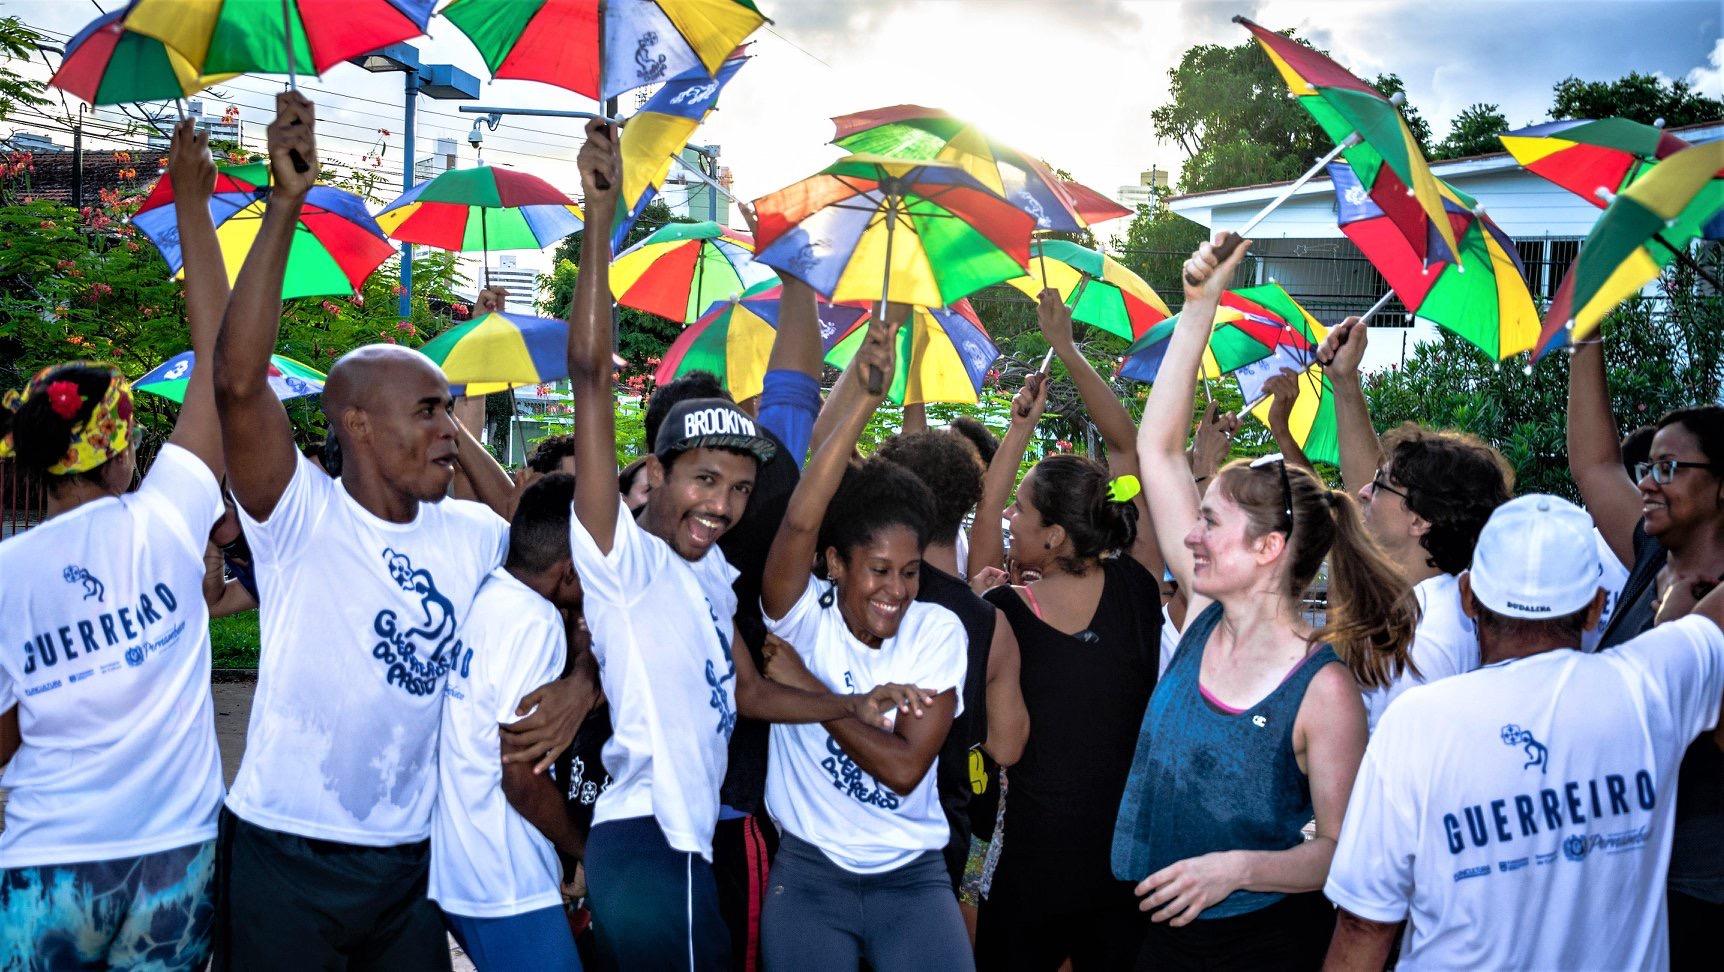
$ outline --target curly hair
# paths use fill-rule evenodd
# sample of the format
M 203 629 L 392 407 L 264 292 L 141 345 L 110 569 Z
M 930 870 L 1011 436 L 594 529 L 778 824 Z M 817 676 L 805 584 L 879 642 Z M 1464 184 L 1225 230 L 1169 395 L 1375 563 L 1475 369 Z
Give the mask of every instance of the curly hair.
M 918 550 L 925 548 L 930 537 L 930 524 L 934 518 L 935 500 L 928 487 L 905 467 L 879 457 L 848 466 L 823 520 L 818 539 L 818 550 L 834 549 L 847 561 L 854 549 L 868 543 L 882 530 L 895 526 L 905 526 L 915 535 Z
M 1498 451 L 1472 435 L 1456 431 L 1427 429 L 1410 422 L 1386 434 L 1382 443 L 1393 481 L 1405 489 L 1407 508 L 1430 524 L 1430 529 L 1420 538 L 1429 565 L 1447 574 L 1458 574 L 1469 566 L 1477 539 L 1493 511 L 1512 497 L 1514 473 Z
M 1000 443 L 1000 439 L 980 421 L 970 416 L 961 416 L 951 421 L 949 429 L 969 440 L 975 447 L 984 465 L 991 464 Z
M 1662 416 L 1655 425 L 1655 430 L 1661 430 L 1672 425 L 1680 425 L 1694 436 L 1707 461 L 1713 465 L 1715 474 L 1724 475 L 1724 408 L 1717 406 L 1700 406 L 1673 410 Z
M 575 455 L 575 440 L 573 434 L 549 436 L 539 441 L 525 463 L 534 472 L 545 474 L 557 472 L 563 459 Z
M 956 537 L 964 518 L 975 506 L 981 495 L 985 467 L 971 441 L 959 433 L 941 429 L 896 436 L 884 442 L 875 454 L 878 458 L 899 464 L 915 475 L 929 490 L 933 498 L 933 513 L 930 525 L 930 536 L 934 542 L 951 542 Z

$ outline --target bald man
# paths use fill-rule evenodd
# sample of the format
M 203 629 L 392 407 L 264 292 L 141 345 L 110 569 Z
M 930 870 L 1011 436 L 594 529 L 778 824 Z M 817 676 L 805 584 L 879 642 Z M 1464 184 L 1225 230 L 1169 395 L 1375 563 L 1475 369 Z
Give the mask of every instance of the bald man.
M 328 375 L 322 405 L 343 457 L 339 479 L 329 477 L 295 450 L 289 417 L 267 384 L 268 360 L 278 337 L 282 275 L 297 218 L 317 174 L 313 105 L 296 92 L 280 94 L 268 137 L 273 193 L 256 242 L 239 276 L 216 348 L 214 375 L 230 484 L 254 558 L 261 606 L 262 648 L 245 754 L 222 819 L 216 968 L 448 969 L 450 963 L 439 913 L 426 897 L 430 816 L 436 785 L 435 757 L 446 673 L 472 661 L 458 629 L 483 578 L 505 558 L 508 524 L 485 504 L 445 498 L 459 463 L 480 488 L 497 477 L 453 418 L 448 382 L 436 365 L 417 351 L 391 345 L 361 347 L 340 358 Z M 566 746 L 581 718 L 578 688 L 566 680 L 535 692 L 522 704 L 560 713 L 534 756 L 547 762 Z

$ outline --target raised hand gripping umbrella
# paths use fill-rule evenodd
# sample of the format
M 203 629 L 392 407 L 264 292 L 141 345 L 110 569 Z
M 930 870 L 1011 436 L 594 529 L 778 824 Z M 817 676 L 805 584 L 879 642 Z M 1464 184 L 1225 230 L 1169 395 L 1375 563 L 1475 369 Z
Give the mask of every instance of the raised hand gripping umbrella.
M 1211 335 L 1202 359 L 1200 377 L 1214 379 L 1277 356 L 1302 372 L 1311 361 L 1327 330 L 1278 284 L 1268 284 L 1223 292 Z M 1154 382 L 1179 319 L 1177 315 L 1159 323 L 1128 347 L 1118 373 L 1120 377 L 1143 382 Z
M 1250 31 L 1283 78 L 1292 94 L 1337 146 L 1294 181 L 1219 247 L 1220 256 L 1229 256 L 1241 239 L 1335 158 L 1345 156 L 1364 185 L 1374 188 L 1381 170 L 1391 171 L 1418 203 L 1437 232 L 1444 250 L 1437 256 L 1450 260 L 1457 247 L 1455 236 L 1444 215 L 1441 195 L 1417 142 L 1398 110 L 1404 99 L 1400 94 L 1386 97 L 1324 55 L 1285 36 L 1267 30 L 1238 15 L 1232 19 Z
M 833 118 L 836 131 L 833 143 L 851 152 L 920 161 L 949 161 L 957 164 L 988 189 L 1035 217 L 1036 229 L 1073 232 L 1105 220 L 1131 215 L 1131 211 L 1080 185 L 1059 179 L 1039 160 L 989 138 L 977 128 L 940 110 L 914 105 L 900 105 Z
M 538 177 L 507 169 L 478 166 L 472 168 L 449 170 L 401 195 L 377 215 L 377 221 L 390 238 L 456 252 L 481 252 L 488 286 L 488 254 L 491 250 L 542 249 L 583 228 L 580 209 L 560 191 Z
M 752 237 L 714 222 L 667 224 L 616 257 L 610 265 L 610 282 L 616 303 L 683 323 L 694 323 L 716 302 L 737 297 L 777 278 L 770 268 L 754 261 Z
M 1006 282 L 1035 301 L 1043 288 L 1054 288 L 1071 311 L 1073 319 L 1133 342 L 1171 314 L 1168 306 L 1144 280 L 1109 256 L 1064 240 L 1043 240 L 1032 243 L 1029 273 Z
M 282 287 L 283 298 L 352 294 L 394 251 L 359 196 L 319 184 L 308 191 L 291 241 Z M 268 163 L 218 167 L 216 186 L 208 204 L 231 284 L 235 283 L 260 229 L 270 196 Z M 132 218 L 132 222 L 159 250 L 176 277 L 184 271 L 170 178 L 163 174 Z
M 205 76 L 189 60 L 159 39 L 128 29 L 124 22 L 129 9 L 123 8 L 98 16 L 69 41 L 60 67 L 48 82 L 94 106 L 146 101 L 175 100 L 194 94 L 209 85 L 232 78 L 232 74 Z
M 975 404 L 992 363 L 1000 356 L 998 350 L 967 300 L 959 300 L 948 308 L 915 307 L 908 322 L 898 331 L 894 373 L 887 391 L 888 401 L 902 405 L 946 402 Z M 847 367 L 866 339 L 871 318 L 864 317 L 839 336 L 825 355 L 826 364 L 839 368 Z
M 1428 262 L 1431 249 L 1416 244 L 1436 235 L 1421 211 L 1409 206 L 1406 194 L 1392 189 L 1367 192 L 1348 165 L 1339 162 L 1330 165 L 1340 228 L 1378 270 L 1409 312 L 1451 331 L 1499 360 L 1532 348 L 1539 333 L 1539 317 L 1513 241 L 1468 197 L 1439 180 L 1449 224 L 1459 229 L 1459 261 Z M 1423 228 L 1424 233 L 1407 231 L 1409 221 Z M 1397 208 L 1405 211 L 1399 219 L 1395 213 Z
M 1724 193 L 1715 174 L 1724 167 L 1724 141 L 1696 145 L 1670 156 L 1615 195 L 1582 245 L 1579 254 L 1547 310 L 1535 357 L 1541 357 L 1552 348 L 1586 338 L 1597 330 L 1603 317 L 1624 300 L 1637 293 L 1683 253 L 1690 242 L 1701 236 L 1705 225 L 1724 211 Z
M 781 314 L 781 288 L 775 287 L 756 294 L 722 302 L 712 307 L 701 319 L 681 333 L 666 352 L 653 378 L 661 385 L 698 369 L 717 375 L 735 400 L 743 401 L 760 394 Z M 816 304 L 824 351 L 831 351 L 838 341 L 867 317 L 866 309 L 820 301 Z
M 442 15 L 470 39 L 496 78 L 538 81 L 560 87 L 603 101 L 635 88 L 662 82 L 697 68 L 710 78 L 718 73 L 727 56 L 767 20 L 749 0 L 453 0 Z
M 286 401 L 296 398 L 320 394 L 323 389 L 326 375 L 296 360 L 280 355 L 271 355 L 268 373 L 268 384 L 279 400 Z M 172 357 L 135 381 L 132 386 L 138 391 L 151 393 L 175 402 L 183 403 L 195 359 L 194 352 L 188 350 Z
M 1284 346 L 1275 356 L 1234 372 L 1242 396 L 1247 403 L 1243 410 L 1267 427 L 1273 405 L 1264 387 L 1268 380 L 1287 369 L 1298 374 L 1299 395 L 1288 418 L 1289 431 L 1304 453 L 1313 460 L 1339 464 L 1338 430 L 1334 390 L 1321 365 L 1308 358 L 1302 359 Z

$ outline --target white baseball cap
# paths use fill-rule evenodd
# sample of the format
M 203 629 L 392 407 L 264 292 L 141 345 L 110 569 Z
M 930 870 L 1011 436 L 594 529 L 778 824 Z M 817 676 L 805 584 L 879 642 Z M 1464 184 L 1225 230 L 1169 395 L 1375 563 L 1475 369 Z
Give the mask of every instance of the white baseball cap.
M 1600 570 L 1591 517 L 1573 503 L 1551 494 L 1529 494 L 1506 502 L 1492 513 L 1475 547 L 1469 575 L 1472 594 L 1482 606 L 1501 616 L 1539 620 L 1556 619 L 1587 608 L 1599 589 Z

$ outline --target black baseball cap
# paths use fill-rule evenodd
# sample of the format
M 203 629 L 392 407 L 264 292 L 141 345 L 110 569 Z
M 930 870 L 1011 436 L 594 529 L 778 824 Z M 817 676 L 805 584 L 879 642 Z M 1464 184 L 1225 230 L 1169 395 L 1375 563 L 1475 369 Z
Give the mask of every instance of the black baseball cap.
M 731 401 L 719 398 L 696 398 L 682 401 L 673 406 L 660 426 L 653 450 L 661 459 L 671 454 L 698 448 L 719 448 L 741 451 L 752 455 L 762 464 L 769 462 L 777 452 L 777 444 L 758 429 L 755 420 Z

